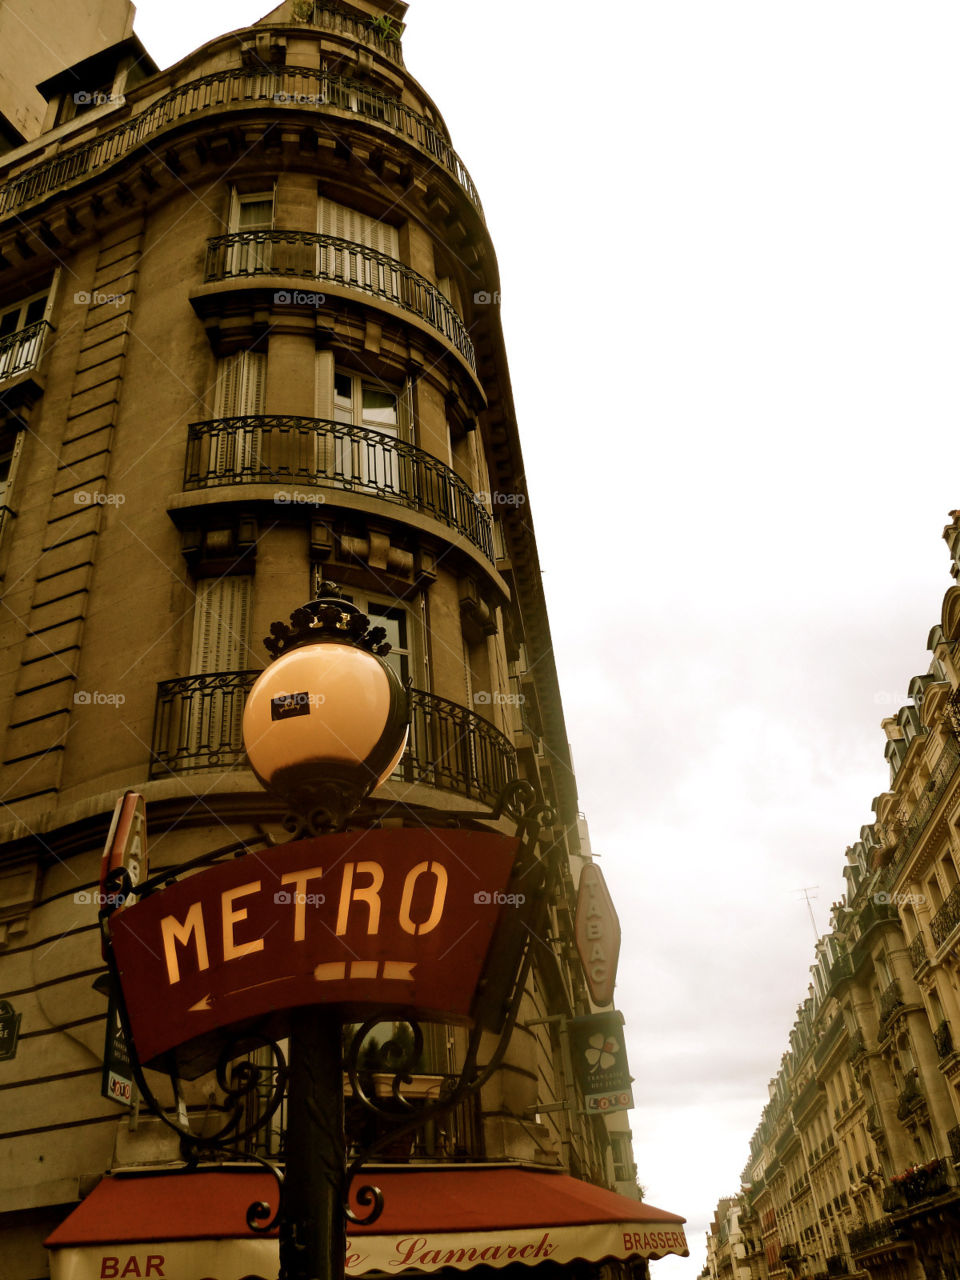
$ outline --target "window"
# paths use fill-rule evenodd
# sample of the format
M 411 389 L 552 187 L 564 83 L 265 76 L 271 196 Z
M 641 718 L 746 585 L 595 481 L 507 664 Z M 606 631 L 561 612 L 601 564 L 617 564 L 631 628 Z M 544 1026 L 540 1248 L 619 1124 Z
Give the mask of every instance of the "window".
M 352 487 L 356 486 L 399 496 L 410 489 L 402 484 L 405 467 L 397 449 L 391 442 L 401 437 L 401 423 L 407 418 L 406 394 L 358 374 L 337 370 L 334 374 L 333 414 L 335 423 L 361 428 L 362 432 L 338 434 L 335 447 L 336 479 Z
M 190 671 L 197 677 L 242 671 L 250 667 L 250 633 L 253 580 L 249 575 L 204 579 L 197 583 Z M 191 755 L 201 758 L 212 754 L 228 759 L 242 748 L 242 718 L 246 692 L 237 681 L 192 681 L 188 722 Z
M 240 480 L 253 478 L 260 469 L 262 427 L 256 422 L 231 420 L 256 418 L 264 413 L 266 373 L 266 355 L 260 352 L 240 351 L 221 360 L 218 365 L 215 407 L 215 416 L 219 423 L 211 438 L 211 471 L 217 476 L 227 476 Z
M 317 275 L 326 278 L 333 278 L 374 292 L 399 302 L 402 298 L 400 271 L 373 255 L 378 254 L 395 261 L 399 256 L 399 236 L 396 227 L 321 196 L 318 205 L 318 230 L 321 235 L 333 237 L 357 247 L 334 246 L 322 244 L 317 245 Z
M 10 377 L 35 367 L 39 361 L 44 337 L 44 321 L 47 309 L 48 291 L 34 295 L 0 311 L 0 379 Z
M 351 589 L 342 593 L 342 598 L 363 611 L 369 618 L 371 627 L 382 626 L 386 631 L 386 641 L 392 649 L 385 659 L 394 670 L 405 687 L 410 679 L 416 686 L 422 666 L 420 636 L 421 629 L 418 615 L 411 606 Z M 323 567 L 317 567 L 314 571 L 313 593 L 315 597 L 319 594 L 319 587 L 324 578 Z
M 228 247 L 224 273 L 235 276 L 269 272 L 273 262 L 273 246 L 267 238 L 256 234 L 272 230 L 274 225 L 274 190 L 243 195 L 234 189 L 231 199 L 230 220 L 230 232 L 243 234 L 242 238 Z
M 4 512 L 10 508 L 10 499 L 24 436 L 24 432 L 20 431 L 14 438 L 0 439 L 0 521 Z

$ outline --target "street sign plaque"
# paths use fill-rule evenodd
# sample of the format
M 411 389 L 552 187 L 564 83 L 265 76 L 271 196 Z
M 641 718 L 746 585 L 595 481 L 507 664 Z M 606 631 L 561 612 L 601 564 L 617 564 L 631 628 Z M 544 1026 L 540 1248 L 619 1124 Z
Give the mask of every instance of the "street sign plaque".
M 139 1060 L 148 1066 L 173 1051 L 182 1074 L 191 1078 L 210 1068 L 230 1029 L 233 1038 L 244 1028 L 285 1035 L 287 1010 L 310 1005 L 338 1004 L 349 1018 L 392 1007 L 429 1020 L 469 1022 L 481 973 L 502 912 L 512 909 L 506 892 L 519 841 L 490 832 L 404 829 L 351 832 L 296 841 L 214 866 L 191 875 L 111 915 L 109 925 L 132 1036 Z

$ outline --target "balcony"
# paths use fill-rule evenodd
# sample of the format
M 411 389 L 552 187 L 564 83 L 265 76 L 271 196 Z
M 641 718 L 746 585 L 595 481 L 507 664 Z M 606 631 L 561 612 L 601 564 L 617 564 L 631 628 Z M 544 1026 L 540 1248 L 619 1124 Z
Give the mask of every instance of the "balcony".
M 516 753 L 510 741 L 491 724 L 465 707 L 424 691 L 410 689 L 411 720 L 410 741 L 394 777 L 406 783 L 420 783 L 486 803 L 493 803 L 504 786 L 517 776 Z M 246 696 L 260 672 L 252 670 L 195 675 L 161 682 L 158 686 L 150 776 L 155 778 L 207 769 L 228 770 L 242 766 L 245 760 L 242 742 L 242 715 Z
M 950 782 L 960 766 L 960 744 L 952 734 L 947 740 L 923 792 L 897 841 L 896 859 L 889 881 L 891 885 L 925 830 L 928 821 L 939 804 Z
M 847 1057 L 848 1061 L 853 1062 L 860 1056 L 866 1052 L 865 1040 L 862 1031 L 858 1030 L 850 1036 Z
M 898 1009 L 902 1007 L 904 1003 L 899 982 L 895 978 L 887 987 L 881 995 L 879 1013 L 881 1025 L 890 1020 Z
M 922 1165 L 915 1165 L 898 1174 L 893 1175 L 883 1197 L 884 1208 L 894 1210 L 913 1207 L 942 1194 L 949 1189 L 950 1184 L 947 1161 L 936 1159 Z
M 848 1243 L 852 1255 L 863 1254 L 878 1249 L 902 1239 L 902 1231 L 898 1226 L 887 1219 L 882 1219 L 848 1233 Z
M 938 1025 L 933 1034 L 934 1043 L 941 1062 L 952 1054 L 954 1050 L 950 1025 L 948 1020 L 944 1019 Z
M 314 4 L 313 16 L 306 21 L 311 25 L 332 33 L 343 36 L 376 50 L 400 66 L 404 66 L 400 38 L 404 25 L 385 19 L 364 21 L 342 9 L 319 4 Z
M 955 1162 L 960 1162 L 960 1124 L 948 1131 L 947 1136 L 951 1151 L 951 1156 Z
M 843 954 L 838 956 L 828 970 L 827 983 L 827 993 L 828 997 L 843 982 L 853 978 L 853 967 L 851 958 L 849 954 Z
M 171 127 L 182 121 L 191 123 L 198 117 L 226 113 L 260 104 L 282 112 L 291 110 L 347 113 L 413 145 L 454 178 L 482 219 L 482 206 L 470 174 L 440 128 L 396 98 L 378 92 L 363 83 L 308 67 L 235 67 L 188 81 L 146 106 L 116 128 L 73 146 L 68 146 L 48 160 L 32 166 L 0 188 L 0 217 L 6 216 L 60 188 L 66 188 L 110 167 L 147 143 L 163 130 L 167 144 Z
M 931 921 L 931 931 L 936 947 L 939 949 L 960 922 L 960 885 L 956 885 Z
M 914 1071 L 906 1078 L 904 1087 L 898 1097 L 897 1119 L 904 1120 L 926 1102 L 924 1096 L 920 1089 L 917 1075 Z
M 872 1105 L 867 1108 L 865 1124 L 869 1134 L 875 1138 L 882 1137 L 882 1127 L 880 1123 L 877 1107 Z
M 459 533 L 492 562 L 493 556 L 491 518 L 467 484 L 450 468 L 419 448 L 375 430 L 310 418 L 270 416 L 254 416 L 193 423 L 189 428 L 184 484 L 188 491 L 218 486 L 253 483 L 331 488 L 365 494 L 420 511 Z M 292 496 L 284 490 L 273 497 L 277 503 L 289 501 Z
M 323 282 L 356 290 L 396 306 L 420 318 L 452 344 L 475 372 L 476 364 L 475 350 L 461 318 L 445 296 L 429 281 L 399 261 L 360 244 L 319 233 L 288 231 L 248 231 L 219 236 L 208 240 L 205 275 L 205 283 L 232 280 L 255 282 L 259 276 L 286 277 Z M 297 291 L 291 291 L 290 300 L 295 301 Z
M 914 975 L 918 974 L 920 969 L 927 963 L 927 956 L 925 942 L 922 932 L 919 932 L 909 945 L 908 950 L 909 956 L 912 964 Z
M 0 383 L 35 368 L 40 361 L 47 331 L 52 328 L 46 320 L 38 320 L 29 326 L 0 338 Z

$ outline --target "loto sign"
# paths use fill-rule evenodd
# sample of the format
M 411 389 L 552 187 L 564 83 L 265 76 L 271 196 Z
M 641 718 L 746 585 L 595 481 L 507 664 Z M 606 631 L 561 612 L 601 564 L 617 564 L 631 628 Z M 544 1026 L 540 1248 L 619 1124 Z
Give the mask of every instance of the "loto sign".
M 268 1029 L 273 1036 L 285 1034 L 284 1012 L 296 1007 L 337 1003 L 351 1018 L 393 1005 L 433 1020 L 470 1022 L 474 997 L 505 902 L 518 840 L 488 832 L 402 829 L 353 832 L 296 841 L 197 872 L 111 916 L 109 926 L 132 1038 L 141 1062 L 153 1066 L 166 1052 L 175 1051 L 181 1073 L 192 1078 L 212 1066 L 227 1028 Z
M 575 918 L 575 940 L 592 999 L 596 1005 L 607 1005 L 612 1002 L 616 978 L 621 938 L 620 924 L 602 873 L 594 863 L 586 863 L 581 870 Z

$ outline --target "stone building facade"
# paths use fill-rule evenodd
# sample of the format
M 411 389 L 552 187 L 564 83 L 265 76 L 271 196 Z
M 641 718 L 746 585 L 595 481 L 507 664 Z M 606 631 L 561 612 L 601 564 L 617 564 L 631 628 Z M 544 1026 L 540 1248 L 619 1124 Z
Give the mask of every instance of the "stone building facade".
M 780 1278 L 855 1274 L 879 1280 L 954 1280 L 960 1273 L 960 1044 L 954 1047 L 960 1009 L 957 947 L 960 930 L 960 670 L 955 657 L 960 634 L 960 585 L 945 594 L 940 621 L 929 633 L 930 667 L 909 682 L 907 704 L 883 722 L 891 788 L 873 801 L 874 819 L 847 850 L 844 871 L 847 892 L 832 909 L 830 930 L 818 943 L 807 997 L 801 1006 L 744 1168 L 740 1204 L 759 1218 L 763 1248 L 763 1275 Z M 951 553 L 953 578 L 960 577 L 960 516 L 954 512 L 944 535 Z
M 282 807 L 266 796 L 245 762 L 239 728 L 244 697 L 267 660 L 261 638 L 328 580 L 388 633 L 393 667 L 411 693 L 411 744 L 374 799 L 388 825 L 435 814 L 488 811 L 511 779 L 526 778 L 557 814 L 549 839 L 549 920 L 504 1063 L 479 1096 L 405 1154 L 407 1159 L 559 1170 L 591 1186 L 625 1189 L 635 1179 L 627 1129 L 613 1146 L 603 1116 L 587 1113 L 569 1066 L 564 1023 L 591 1008 L 573 939 L 574 861 L 585 856 L 498 308 L 499 275 L 479 196 L 434 104 L 403 64 L 401 0 L 326 5 L 287 0 L 255 26 L 217 38 L 162 73 L 136 45 L 122 4 L 120 28 L 67 73 L 44 70 L 45 118 L 10 135 L 0 162 L 0 944 L 0 1117 L 0 1271 L 6 1280 L 38 1280 L 49 1273 L 45 1238 L 107 1173 L 177 1164 L 176 1143 L 143 1108 L 119 1106 L 100 1091 L 106 1019 L 96 902 L 101 854 L 117 797 L 130 787 L 145 796 L 151 866 L 175 866 L 229 844 L 281 838 Z M 425 1095 L 459 1064 L 465 1032 L 443 1027 L 430 1031 L 420 1072 Z M 638 1244 L 614 1269 L 640 1275 L 648 1249 Z M 181 1102 L 188 1115 L 213 1105 L 203 1083 Z

